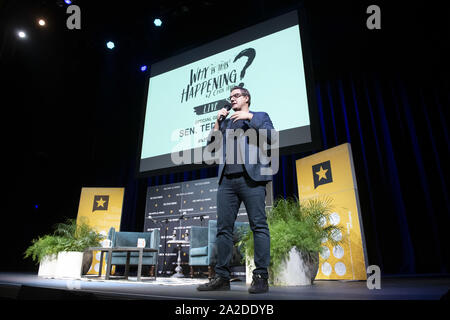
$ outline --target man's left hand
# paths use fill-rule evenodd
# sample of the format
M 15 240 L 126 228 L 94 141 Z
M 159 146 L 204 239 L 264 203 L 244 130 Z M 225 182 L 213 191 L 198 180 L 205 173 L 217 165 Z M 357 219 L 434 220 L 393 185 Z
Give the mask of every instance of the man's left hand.
M 249 112 L 241 111 L 235 111 L 230 117 L 233 121 L 234 122 L 238 120 L 250 120 L 253 118 L 253 114 Z

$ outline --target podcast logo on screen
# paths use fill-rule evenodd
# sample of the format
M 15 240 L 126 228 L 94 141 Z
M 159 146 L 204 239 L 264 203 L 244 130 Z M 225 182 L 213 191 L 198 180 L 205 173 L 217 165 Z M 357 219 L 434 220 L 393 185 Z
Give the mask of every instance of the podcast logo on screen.
M 321 185 L 327 184 L 333 182 L 330 162 L 329 160 L 312 166 L 313 175 L 314 183 L 314 189 Z
M 95 212 L 93 211 L 106 210 L 104 211 L 108 210 L 109 199 L 109 195 L 95 195 L 94 198 L 92 211 Z

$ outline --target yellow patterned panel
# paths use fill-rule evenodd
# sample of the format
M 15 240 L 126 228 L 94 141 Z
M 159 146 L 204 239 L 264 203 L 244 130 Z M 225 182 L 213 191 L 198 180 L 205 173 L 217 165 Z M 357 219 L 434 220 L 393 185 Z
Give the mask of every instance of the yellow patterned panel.
M 106 238 L 109 230 L 112 226 L 119 232 L 121 218 L 124 194 L 124 188 L 82 188 L 77 219 L 78 223 L 81 219 L 94 228 Z M 93 259 L 91 267 L 88 272 L 88 274 L 98 274 L 100 262 L 100 252 L 93 252 Z M 104 258 L 102 274 L 106 274 L 106 267 L 105 258 Z M 111 273 L 114 274 L 114 266 Z
M 322 243 L 326 251 L 321 255 L 319 269 L 316 279 L 366 280 L 366 255 L 358 195 L 350 144 L 346 143 L 342 145 L 323 151 L 296 161 L 297 179 L 300 201 L 316 198 L 327 197 L 333 199 L 333 205 L 334 211 L 330 216 L 331 223 L 341 226 L 344 233 L 336 236 L 343 240 L 340 246 L 333 247 L 328 242 Z

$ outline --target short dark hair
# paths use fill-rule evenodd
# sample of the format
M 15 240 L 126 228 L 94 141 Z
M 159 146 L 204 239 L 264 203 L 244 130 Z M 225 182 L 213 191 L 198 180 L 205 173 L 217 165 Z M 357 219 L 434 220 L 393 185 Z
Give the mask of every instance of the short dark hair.
M 249 107 L 251 102 L 251 97 L 250 93 L 246 88 L 239 86 L 235 86 L 231 88 L 230 92 L 232 92 L 234 90 L 240 90 L 243 96 L 244 95 L 249 97 L 248 103 Z

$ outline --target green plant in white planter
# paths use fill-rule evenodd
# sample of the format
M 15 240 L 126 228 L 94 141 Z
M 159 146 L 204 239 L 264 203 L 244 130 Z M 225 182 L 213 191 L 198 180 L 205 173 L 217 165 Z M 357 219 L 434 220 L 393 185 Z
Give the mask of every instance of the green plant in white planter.
M 92 251 L 84 252 L 89 247 L 100 246 L 100 242 L 105 237 L 96 232 L 93 228 L 83 221 L 77 224 L 76 220 L 72 219 L 68 219 L 65 223 L 60 223 L 56 225 L 55 233 L 58 237 L 59 241 L 58 248 L 59 249 L 57 266 L 55 273 L 55 277 L 62 277 L 79 278 L 82 274 L 87 273 L 92 262 Z
M 314 199 L 301 203 L 296 199 L 290 198 L 286 199 L 278 199 L 271 210 L 267 214 L 267 221 L 269 226 L 271 238 L 270 253 L 271 257 L 269 269 L 269 280 L 272 285 L 312 285 L 318 270 L 319 262 L 319 256 L 324 248 L 321 243 L 328 241 L 333 245 L 339 244 L 342 240 L 336 241 L 333 236 L 342 231 L 342 227 L 327 223 L 332 208 L 330 199 Z M 245 252 L 246 263 L 251 265 L 254 253 L 253 233 L 248 229 L 244 234 L 239 244 Z
M 25 258 L 30 257 L 37 262 L 44 263 L 49 260 L 55 263 L 51 268 L 52 274 L 49 275 L 50 271 L 46 271 L 45 267 L 40 265 L 40 270 L 42 266 L 45 272 L 37 275 L 47 276 L 76 278 L 80 277 L 82 273 L 87 273 L 92 261 L 92 252 L 84 252 L 88 247 L 99 246 L 101 241 L 104 237 L 83 221 L 77 225 L 76 220 L 72 219 L 68 219 L 65 223 L 60 223 L 55 226 L 55 230 L 53 235 L 48 235 L 33 241 L 32 245 L 25 251 Z
M 33 240 L 31 246 L 29 246 L 25 252 L 25 258 L 30 257 L 34 261 L 39 264 L 38 276 L 47 277 L 51 277 L 54 275 L 56 268 L 58 250 L 58 240 L 56 236 L 52 235 L 46 235 Z

